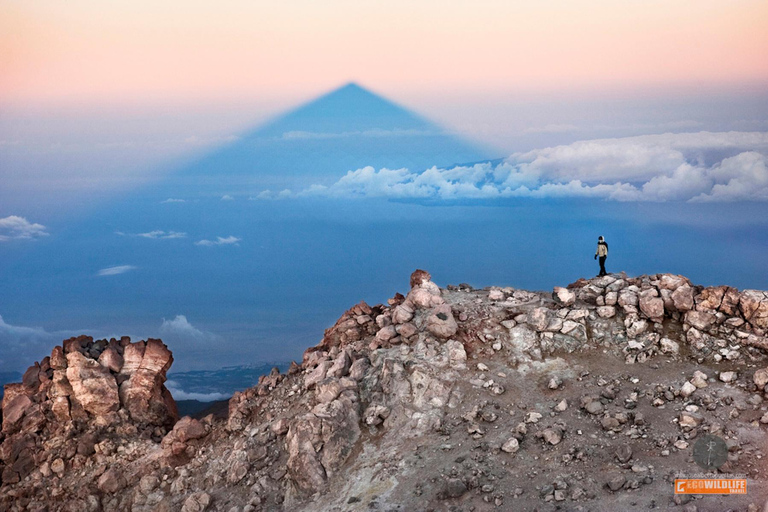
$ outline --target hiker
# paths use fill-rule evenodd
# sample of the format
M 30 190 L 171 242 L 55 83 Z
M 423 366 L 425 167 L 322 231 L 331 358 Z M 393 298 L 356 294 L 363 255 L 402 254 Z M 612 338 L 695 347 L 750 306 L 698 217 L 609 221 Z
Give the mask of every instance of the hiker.
M 607 275 L 605 268 L 605 261 L 607 257 L 608 253 L 608 246 L 603 237 L 604 236 L 599 236 L 598 241 L 597 249 L 595 254 L 594 259 L 598 259 L 599 256 L 600 271 L 599 276 L 603 276 Z

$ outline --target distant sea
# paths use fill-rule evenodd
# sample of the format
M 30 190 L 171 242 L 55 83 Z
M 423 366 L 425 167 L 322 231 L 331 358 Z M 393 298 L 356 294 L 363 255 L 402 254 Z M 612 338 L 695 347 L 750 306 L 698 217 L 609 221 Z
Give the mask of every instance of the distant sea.
M 324 332 L 347 308 L 362 300 L 374 305 L 399 292 L 408 292 L 408 277 L 416 267 L 428 270 L 439 285 L 464 282 L 480 287 L 494 285 L 543 290 L 597 274 L 598 266 L 593 257 L 598 236 L 603 235 L 609 244 L 608 270 L 633 275 L 663 272 L 682 274 L 701 285 L 727 284 L 742 288 L 768 289 L 768 203 L 625 203 L 584 200 L 510 200 L 495 202 L 421 202 L 378 199 L 343 200 L 321 199 L 247 200 L 247 196 L 228 201 L 213 197 L 178 203 L 160 203 L 156 198 L 132 201 L 128 207 L 89 213 L 81 222 L 51 223 L 49 236 L 0 253 L 0 313 L 7 325 L 40 327 L 48 333 L 87 331 L 97 336 L 163 337 L 175 354 L 174 371 L 207 370 L 228 366 L 300 359 L 304 349 L 319 342 Z M 55 343 L 55 336 L 35 346 L 35 357 L 20 350 L 18 363 L 4 356 L 6 369 L 20 371 L 46 354 L 41 347 Z M 160 240 L 136 235 L 157 230 L 185 233 L 184 237 Z M 194 242 L 230 237 L 240 239 L 232 244 L 199 245 Z M 98 276 L 99 269 L 128 265 L 124 274 Z M 188 325 L 175 321 L 182 314 Z

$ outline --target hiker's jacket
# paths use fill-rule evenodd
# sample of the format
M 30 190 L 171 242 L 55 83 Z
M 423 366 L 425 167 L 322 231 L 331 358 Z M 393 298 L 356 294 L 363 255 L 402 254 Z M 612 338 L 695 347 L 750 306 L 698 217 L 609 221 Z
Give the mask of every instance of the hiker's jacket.
M 602 241 L 598 243 L 596 253 L 597 256 L 602 257 L 607 257 L 608 253 L 608 246 L 606 242 Z

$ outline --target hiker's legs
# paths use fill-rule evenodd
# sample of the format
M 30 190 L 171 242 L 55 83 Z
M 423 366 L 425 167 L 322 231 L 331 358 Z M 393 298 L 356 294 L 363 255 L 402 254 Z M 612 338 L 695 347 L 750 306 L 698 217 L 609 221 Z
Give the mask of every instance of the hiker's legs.
M 606 256 L 601 256 L 600 258 L 599 256 L 600 272 L 599 276 L 600 275 L 602 276 L 607 274 L 605 267 L 605 264 Z

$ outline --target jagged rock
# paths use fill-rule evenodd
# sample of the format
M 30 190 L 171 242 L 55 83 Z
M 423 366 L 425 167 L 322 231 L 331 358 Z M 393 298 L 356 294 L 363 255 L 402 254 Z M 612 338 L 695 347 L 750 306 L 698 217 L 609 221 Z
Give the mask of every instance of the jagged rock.
M 745 320 L 755 327 L 763 329 L 768 329 L 768 295 L 766 292 L 757 290 L 745 290 L 740 294 L 739 307 Z
M 370 426 L 375 426 L 380 424 L 384 422 L 388 417 L 391 411 L 388 407 L 381 405 L 370 405 L 366 410 L 363 415 L 363 419 L 366 424 Z
M 116 380 L 107 368 L 100 365 L 97 361 L 87 358 L 80 352 L 72 351 L 67 354 L 67 364 L 66 377 L 72 388 L 72 398 L 87 412 L 93 415 L 100 424 L 107 424 L 115 421 L 114 414 L 121 406 Z
M 23 394 L 19 394 L 8 399 L 8 395 L 4 395 L 3 402 L 3 416 L 2 431 L 8 433 L 16 431 L 20 428 L 23 417 L 34 405 L 27 395 Z
M 654 288 L 641 293 L 638 300 L 640 311 L 647 317 L 657 322 L 663 318 L 664 314 L 664 301 L 658 296 L 658 292 Z
M 124 365 L 120 373 L 127 373 L 130 377 L 120 385 L 119 392 L 120 401 L 134 420 L 147 423 L 165 425 L 173 424 L 178 417 L 175 403 L 164 385 L 166 374 L 173 361 L 172 355 L 165 344 L 156 339 L 148 339 L 142 350 L 129 351 L 129 347 L 138 347 L 140 343 L 129 345 L 125 349 Z M 126 371 L 126 367 L 134 368 L 132 372 Z M 140 352 L 141 358 L 137 358 Z M 128 358 L 130 352 L 132 357 Z

